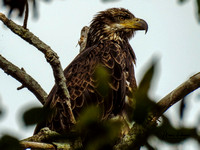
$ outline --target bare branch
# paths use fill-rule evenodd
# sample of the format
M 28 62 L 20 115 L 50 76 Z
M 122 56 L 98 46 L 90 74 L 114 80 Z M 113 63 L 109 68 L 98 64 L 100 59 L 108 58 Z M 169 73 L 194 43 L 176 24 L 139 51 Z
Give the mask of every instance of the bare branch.
M 7 60 L 2 56 L 0 54 L 0 68 L 6 73 L 9 75 L 10 75 L 14 78 L 20 82 L 21 82 L 23 87 L 27 87 L 37 98 L 43 105 L 47 96 L 46 92 L 45 92 L 37 82 L 38 81 L 36 81 L 22 69 L 19 68 Z
M 53 146 L 55 145 L 45 143 L 35 142 L 26 141 L 22 141 L 21 143 L 20 141 L 20 145 L 24 148 L 39 149 L 46 149 L 51 150 L 55 150 L 57 149 Z
M 37 37 L 27 29 L 24 29 L 22 26 L 18 25 L 11 20 L 8 19 L 4 14 L 0 13 L 0 20 L 12 31 L 26 41 L 35 47 L 44 54 L 47 61 L 51 66 L 53 70 L 54 75 L 56 84 L 58 85 L 58 92 L 60 93 L 60 97 L 64 100 L 66 100 L 68 108 L 67 107 L 70 122 L 71 124 L 75 124 L 76 122 L 75 118 L 72 112 L 71 105 L 69 98 L 69 93 L 66 86 L 66 80 L 64 76 L 63 70 L 60 63 L 58 55 L 47 45 L 43 42 Z
M 187 95 L 193 91 L 199 88 L 200 86 L 200 72 L 196 74 L 191 77 L 186 81 L 179 86 L 174 90 L 167 95 L 158 102 L 157 104 L 160 109 L 161 110 L 157 111 L 156 115 L 154 116 L 157 118 L 161 116 L 166 110 L 176 103 L 182 99 Z

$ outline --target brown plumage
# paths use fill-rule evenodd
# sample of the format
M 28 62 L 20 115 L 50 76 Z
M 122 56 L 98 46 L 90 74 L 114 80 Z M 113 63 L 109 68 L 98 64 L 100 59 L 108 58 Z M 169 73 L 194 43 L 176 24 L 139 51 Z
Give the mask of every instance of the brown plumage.
M 85 49 L 74 59 L 64 71 L 64 74 L 66 78 L 66 84 L 69 90 L 72 109 L 75 117 L 78 118 L 81 111 L 91 104 L 99 106 L 101 109 L 101 119 L 106 119 L 112 116 L 120 114 L 123 110 L 126 96 L 129 95 L 130 91 L 136 89 L 136 82 L 134 72 L 134 65 L 136 58 L 133 50 L 128 41 L 133 35 L 135 30 L 147 30 L 148 28 L 147 24 L 144 20 L 133 17 L 135 16 L 129 11 L 122 8 L 112 8 L 105 11 L 101 11 L 95 16 L 90 25 Z M 57 92 L 57 85 L 55 85 L 49 94 L 46 105 L 54 110 L 52 117 L 47 119 L 45 123 L 38 128 L 46 126 L 53 130 L 61 132 L 69 129 L 65 108 L 66 104 L 59 96 Z M 107 91 L 102 92 L 101 89 L 102 83 L 98 83 L 98 80 L 95 74 L 99 66 L 105 69 L 108 77 L 105 81 L 108 86 Z M 37 133 L 38 127 L 36 131 Z

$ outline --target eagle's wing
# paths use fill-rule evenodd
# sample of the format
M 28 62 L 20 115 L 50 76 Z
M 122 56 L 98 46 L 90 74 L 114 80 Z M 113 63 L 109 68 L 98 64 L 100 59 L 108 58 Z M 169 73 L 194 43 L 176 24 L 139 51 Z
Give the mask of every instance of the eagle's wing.
M 78 112 L 76 112 L 78 109 L 83 107 L 83 104 L 87 103 L 91 99 L 97 103 L 99 103 L 97 98 L 93 98 L 91 93 L 90 93 L 91 98 L 88 97 L 89 93 L 95 88 L 92 85 L 92 73 L 94 72 L 96 64 L 98 64 L 99 59 L 98 58 L 96 53 L 94 53 L 100 49 L 96 46 L 87 49 L 82 52 L 78 55 L 76 57 L 68 66 L 69 67 L 65 68 L 64 73 L 66 80 L 66 84 L 70 95 L 71 107 L 73 111 L 74 115 L 78 115 Z M 49 108 L 54 109 L 53 114 L 49 115 L 51 116 L 46 120 L 46 124 L 50 129 L 58 131 L 61 130 L 65 130 L 69 128 L 67 111 L 66 109 L 67 107 L 65 101 L 59 97 L 59 93 L 57 93 L 58 88 L 55 84 L 48 96 L 47 101 L 44 105 Z
M 107 118 L 111 114 L 118 114 L 121 110 L 124 104 L 125 97 L 126 93 L 126 70 L 126 64 L 127 66 L 126 57 L 131 54 L 127 54 L 127 49 L 123 50 L 118 44 L 114 43 L 109 43 L 105 42 L 86 49 L 78 55 L 64 71 L 64 74 L 66 78 L 66 84 L 68 88 L 70 96 L 72 110 L 76 118 L 78 116 L 81 110 L 85 108 L 85 106 L 92 104 L 97 105 L 102 109 L 102 118 Z M 51 91 L 48 97 L 46 105 L 52 109 L 54 109 L 53 114 L 46 122 L 43 126 L 47 126 L 51 129 L 56 131 L 69 129 L 66 107 L 66 103 L 59 96 L 57 92 L 57 85 L 55 85 Z M 109 93 L 106 97 L 101 94 L 98 90 L 94 75 L 96 68 L 99 63 L 108 71 L 109 81 L 108 79 Z

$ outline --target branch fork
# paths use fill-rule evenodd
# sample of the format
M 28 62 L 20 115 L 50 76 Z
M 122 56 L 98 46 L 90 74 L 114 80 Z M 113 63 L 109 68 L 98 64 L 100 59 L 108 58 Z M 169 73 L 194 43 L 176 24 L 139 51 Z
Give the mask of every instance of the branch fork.
M 72 111 L 70 102 L 69 97 L 69 93 L 66 86 L 66 81 L 61 64 L 58 56 L 48 45 L 43 42 L 36 36 L 27 29 L 26 29 L 22 26 L 18 25 L 11 20 L 8 19 L 4 14 L 0 13 L 0 19 L 12 32 L 16 34 L 27 42 L 35 47 L 44 54 L 47 61 L 51 66 L 52 68 L 56 84 L 58 85 L 58 90 L 60 94 L 61 92 L 61 98 L 64 98 L 62 99 L 67 100 L 68 110 L 71 123 L 71 124 L 75 124 L 76 122 L 75 118 Z

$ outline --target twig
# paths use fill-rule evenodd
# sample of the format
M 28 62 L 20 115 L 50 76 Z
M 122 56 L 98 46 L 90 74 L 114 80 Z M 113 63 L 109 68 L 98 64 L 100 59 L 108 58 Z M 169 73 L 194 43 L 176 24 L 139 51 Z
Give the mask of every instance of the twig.
M 26 87 L 22 84 L 20 87 L 17 87 L 17 90 L 20 90 Z M 43 103 L 42 102 L 42 104 L 43 104 Z
M 143 145 L 146 140 L 144 139 L 148 137 L 146 136 L 150 130 L 155 127 L 157 119 L 169 108 L 177 102 L 184 98 L 187 95 L 200 87 L 200 72 L 198 73 L 191 77 L 166 96 L 160 100 L 157 104 L 158 108 L 157 110 L 153 110 L 153 116 L 151 116 L 153 119 L 144 124 L 139 124 L 135 123 L 128 134 L 123 137 L 119 142 L 119 143 L 114 146 L 114 150 L 119 150 L 128 148 L 130 145 L 132 149 L 139 149 L 141 145 Z
M 28 88 L 37 98 L 43 105 L 47 96 L 46 92 L 42 89 L 40 85 L 29 75 L 24 71 L 19 68 L 7 60 L 2 56 L 0 54 L 0 67 L 3 71 L 9 75 L 10 75 L 17 80 L 22 83 L 22 86 L 24 86 Z
M 25 9 L 24 23 L 23 24 L 24 29 L 27 29 L 27 25 L 29 13 L 29 9 L 28 0 L 26 0 Z
M 18 90 L 20 90 L 26 87 L 22 84 L 21 86 L 16 89 Z M 23 68 L 20 69 L 25 72 L 25 69 Z M 43 104 L 43 103 L 42 102 L 42 104 Z
M 69 117 L 70 122 L 71 124 L 75 124 L 76 122 L 75 118 L 72 112 L 71 105 L 69 98 L 69 93 L 66 86 L 66 80 L 64 76 L 63 70 L 60 63 L 59 58 L 55 52 L 47 45 L 43 42 L 37 37 L 27 29 L 24 29 L 22 26 L 18 25 L 11 20 L 8 19 L 4 14 L 0 13 L 0 20 L 12 31 L 26 41 L 35 47 L 44 54 L 47 61 L 51 66 L 52 67 L 55 79 L 55 81 L 58 87 L 58 93 L 60 93 L 60 97 L 64 100 L 66 100 L 68 108 L 67 109 Z

